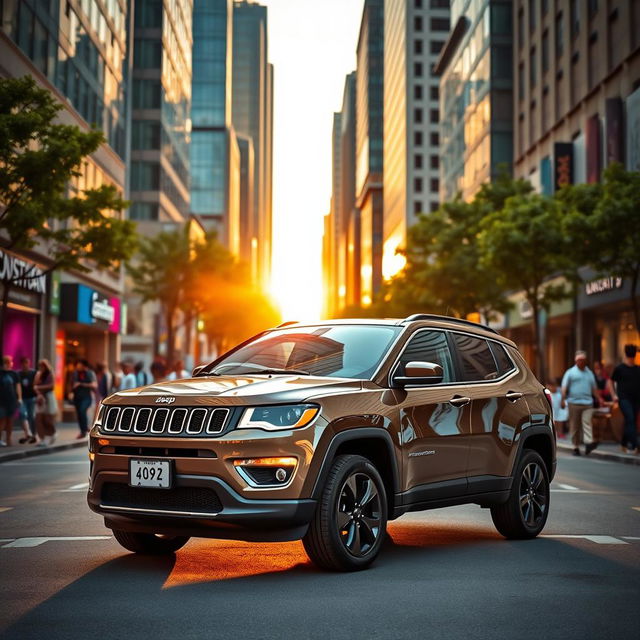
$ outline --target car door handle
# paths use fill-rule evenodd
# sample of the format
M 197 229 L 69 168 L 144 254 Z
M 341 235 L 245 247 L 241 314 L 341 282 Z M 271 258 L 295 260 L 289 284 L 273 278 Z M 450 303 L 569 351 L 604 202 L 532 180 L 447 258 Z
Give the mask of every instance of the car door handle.
M 505 396 L 509 401 L 514 402 L 521 398 L 524 394 L 521 392 L 508 391 L 505 395 Z
M 459 407 L 464 406 L 471 402 L 471 398 L 469 397 L 465 397 L 457 395 L 456 395 L 450 399 L 449 402 L 452 406 Z

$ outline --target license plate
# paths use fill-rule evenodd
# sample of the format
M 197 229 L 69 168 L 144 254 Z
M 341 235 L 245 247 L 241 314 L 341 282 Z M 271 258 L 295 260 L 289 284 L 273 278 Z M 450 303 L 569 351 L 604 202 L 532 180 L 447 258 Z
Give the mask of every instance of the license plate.
M 171 470 L 170 461 L 165 460 L 130 459 L 130 486 L 137 487 L 167 488 L 171 488 Z

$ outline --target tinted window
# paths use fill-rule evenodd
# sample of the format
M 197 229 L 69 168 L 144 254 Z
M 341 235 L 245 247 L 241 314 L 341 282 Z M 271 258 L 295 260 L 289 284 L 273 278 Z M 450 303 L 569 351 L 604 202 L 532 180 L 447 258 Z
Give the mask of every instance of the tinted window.
M 514 369 L 514 366 L 507 354 L 504 347 L 496 343 L 491 342 L 490 346 L 498 366 L 498 375 L 501 376 L 510 371 Z
M 445 334 L 438 331 L 421 331 L 411 338 L 404 351 L 400 359 L 395 375 L 403 376 L 405 373 L 405 368 L 406 364 L 413 361 L 428 362 L 440 365 L 443 369 L 443 382 L 451 382 L 453 379 L 453 364 Z
M 462 381 L 479 381 L 495 379 L 498 375 L 496 363 L 487 342 L 483 339 L 461 334 L 453 334 L 454 341 L 459 361 L 461 367 Z

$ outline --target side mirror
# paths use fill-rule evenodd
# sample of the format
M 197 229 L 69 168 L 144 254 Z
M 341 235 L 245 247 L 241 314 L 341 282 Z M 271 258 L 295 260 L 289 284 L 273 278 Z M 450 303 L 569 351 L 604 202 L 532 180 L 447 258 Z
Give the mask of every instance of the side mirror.
M 405 371 L 403 376 L 392 376 L 393 383 L 401 388 L 405 386 L 427 384 L 437 384 L 443 381 L 443 368 L 437 364 L 429 362 L 412 361 L 405 365 Z
M 205 367 L 207 365 L 202 365 L 194 368 L 192 372 L 192 377 L 196 377 Z

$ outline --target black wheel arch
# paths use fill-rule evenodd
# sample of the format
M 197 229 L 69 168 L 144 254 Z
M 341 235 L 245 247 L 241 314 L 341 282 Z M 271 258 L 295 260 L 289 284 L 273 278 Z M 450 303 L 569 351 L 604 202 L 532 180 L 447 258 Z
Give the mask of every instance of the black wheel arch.
M 514 468 L 526 450 L 534 450 L 541 456 L 545 464 L 550 483 L 555 475 L 556 467 L 556 447 L 555 438 L 551 427 L 547 425 L 535 425 L 527 428 L 522 431 L 519 443 L 519 449 L 514 461 Z

